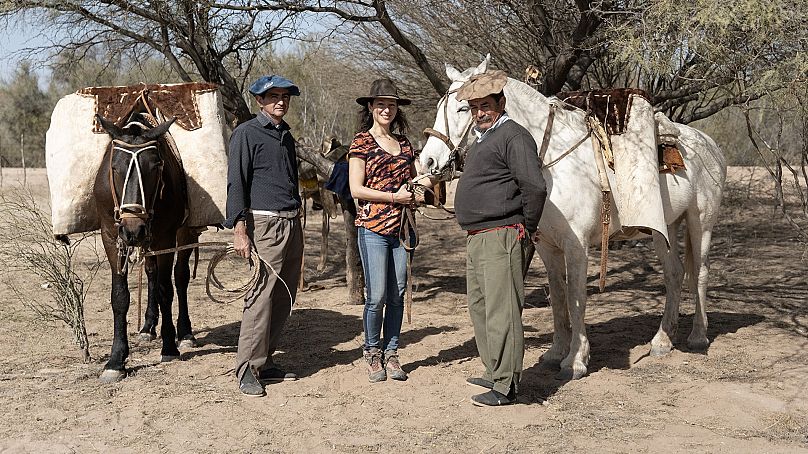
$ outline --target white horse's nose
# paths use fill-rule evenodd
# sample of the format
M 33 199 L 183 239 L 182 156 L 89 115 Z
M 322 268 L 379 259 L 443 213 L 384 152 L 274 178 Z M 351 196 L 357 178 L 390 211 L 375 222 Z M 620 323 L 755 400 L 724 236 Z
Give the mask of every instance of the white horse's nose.
M 436 163 L 434 159 L 430 157 L 431 158 L 428 158 L 425 164 L 427 169 L 430 173 L 435 173 L 433 172 L 437 170 L 435 167 L 436 167 Z

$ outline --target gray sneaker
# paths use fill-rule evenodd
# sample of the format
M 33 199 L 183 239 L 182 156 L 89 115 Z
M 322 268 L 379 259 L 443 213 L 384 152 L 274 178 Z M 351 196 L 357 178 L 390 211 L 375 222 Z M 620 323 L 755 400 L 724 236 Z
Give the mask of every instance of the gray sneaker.
M 364 357 L 368 365 L 368 377 L 370 382 L 373 383 L 383 381 L 387 378 L 385 369 L 383 365 L 383 358 L 380 350 L 376 348 L 372 348 L 369 350 L 364 350 Z
M 398 351 L 392 350 L 385 352 L 384 358 L 385 362 L 385 369 L 389 377 L 394 380 L 403 381 L 407 380 L 408 377 L 406 372 L 402 369 L 397 352 Z
M 262 384 L 257 379 L 251 367 L 248 366 L 246 371 L 244 373 L 239 382 L 239 388 L 242 394 L 249 397 L 261 397 L 265 395 L 264 388 Z

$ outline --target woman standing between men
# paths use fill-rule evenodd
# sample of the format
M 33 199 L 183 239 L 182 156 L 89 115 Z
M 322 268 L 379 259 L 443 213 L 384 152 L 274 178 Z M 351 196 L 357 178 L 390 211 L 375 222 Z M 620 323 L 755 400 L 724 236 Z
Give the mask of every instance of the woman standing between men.
M 407 380 L 407 375 L 401 368 L 398 352 L 403 313 L 409 254 L 399 240 L 402 212 L 407 204 L 413 202 L 413 194 L 407 190 L 406 182 L 415 175 L 414 152 L 410 143 L 404 134 L 409 124 L 399 106 L 411 104 L 410 100 L 399 97 L 395 85 L 388 79 L 378 79 L 371 84 L 370 95 L 355 99 L 362 107 L 360 114 L 360 132 L 355 135 L 349 150 L 349 182 L 352 196 L 360 201 L 356 221 L 358 229 L 358 243 L 365 277 L 366 295 L 363 319 L 365 336 L 364 356 L 368 364 L 369 382 L 378 382 L 390 378 L 396 380 Z

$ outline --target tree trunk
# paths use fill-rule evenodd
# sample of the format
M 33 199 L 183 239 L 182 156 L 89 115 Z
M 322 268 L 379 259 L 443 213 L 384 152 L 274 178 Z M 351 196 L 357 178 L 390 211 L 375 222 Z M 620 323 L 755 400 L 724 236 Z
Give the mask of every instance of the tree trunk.
M 340 198 L 342 209 L 344 223 L 346 230 L 346 277 L 349 295 L 348 300 L 349 304 L 364 304 L 364 276 L 360 257 L 358 249 L 357 230 L 354 223 L 356 216 L 356 208 L 353 199 L 343 200 Z

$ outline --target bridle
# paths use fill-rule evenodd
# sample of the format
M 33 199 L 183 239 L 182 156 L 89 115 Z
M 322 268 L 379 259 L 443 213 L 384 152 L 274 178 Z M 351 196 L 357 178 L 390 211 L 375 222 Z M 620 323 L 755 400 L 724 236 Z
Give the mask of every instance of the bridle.
M 447 146 L 450 151 L 449 158 L 441 168 L 430 171 L 431 175 L 438 175 L 443 176 L 448 174 L 450 179 L 453 177 L 458 167 L 462 168 L 462 163 L 469 148 L 463 144 L 465 144 L 474 124 L 474 120 L 471 115 L 464 129 L 457 144 L 453 143 L 450 138 L 450 134 L 448 118 L 448 100 L 450 95 L 455 93 L 460 89 L 454 89 L 447 92 L 441 99 L 438 104 L 443 103 L 444 117 L 444 123 L 446 134 L 440 132 L 432 128 L 425 128 L 423 132 L 425 136 L 431 136 L 441 141 Z
M 138 159 L 143 150 L 157 150 L 157 140 L 152 140 L 142 144 L 134 145 L 114 138 L 110 146 L 108 166 L 108 176 L 110 189 L 114 206 L 113 211 L 115 225 L 120 226 L 122 219 L 137 218 L 147 223 L 151 223 L 155 204 L 162 190 L 163 184 L 163 172 L 164 166 L 162 162 L 158 167 L 158 177 L 152 200 L 147 203 L 142 171 Z M 116 190 L 113 168 L 113 162 L 115 150 L 129 154 L 129 162 L 123 184 L 121 197 L 119 201 Z M 119 236 L 118 241 L 118 271 L 124 273 L 128 270 L 128 259 L 134 248 L 127 246 Z M 141 203 L 137 203 L 137 200 L 128 201 L 126 196 L 128 187 L 133 175 L 136 180 Z
M 163 183 L 162 175 L 163 171 L 163 164 L 159 166 L 157 183 L 152 200 L 148 207 L 143 204 L 147 204 L 142 172 L 138 159 L 141 152 L 146 150 L 157 149 L 157 141 L 153 140 L 136 146 L 114 138 L 111 145 L 112 151 L 109 156 L 109 182 L 114 205 L 114 219 L 117 224 L 124 218 L 137 218 L 149 220 L 154 210 L 154 205 Z M 121 198 L 119 202 L 115 186 L 113 166 L 114 151 L 121 151 L 130 155 L 130 159 L 123 184 Z M 127 203 L 126 196 L 131 176 L 136 175 L 140 197 L 142 204 L 134 202 Z

